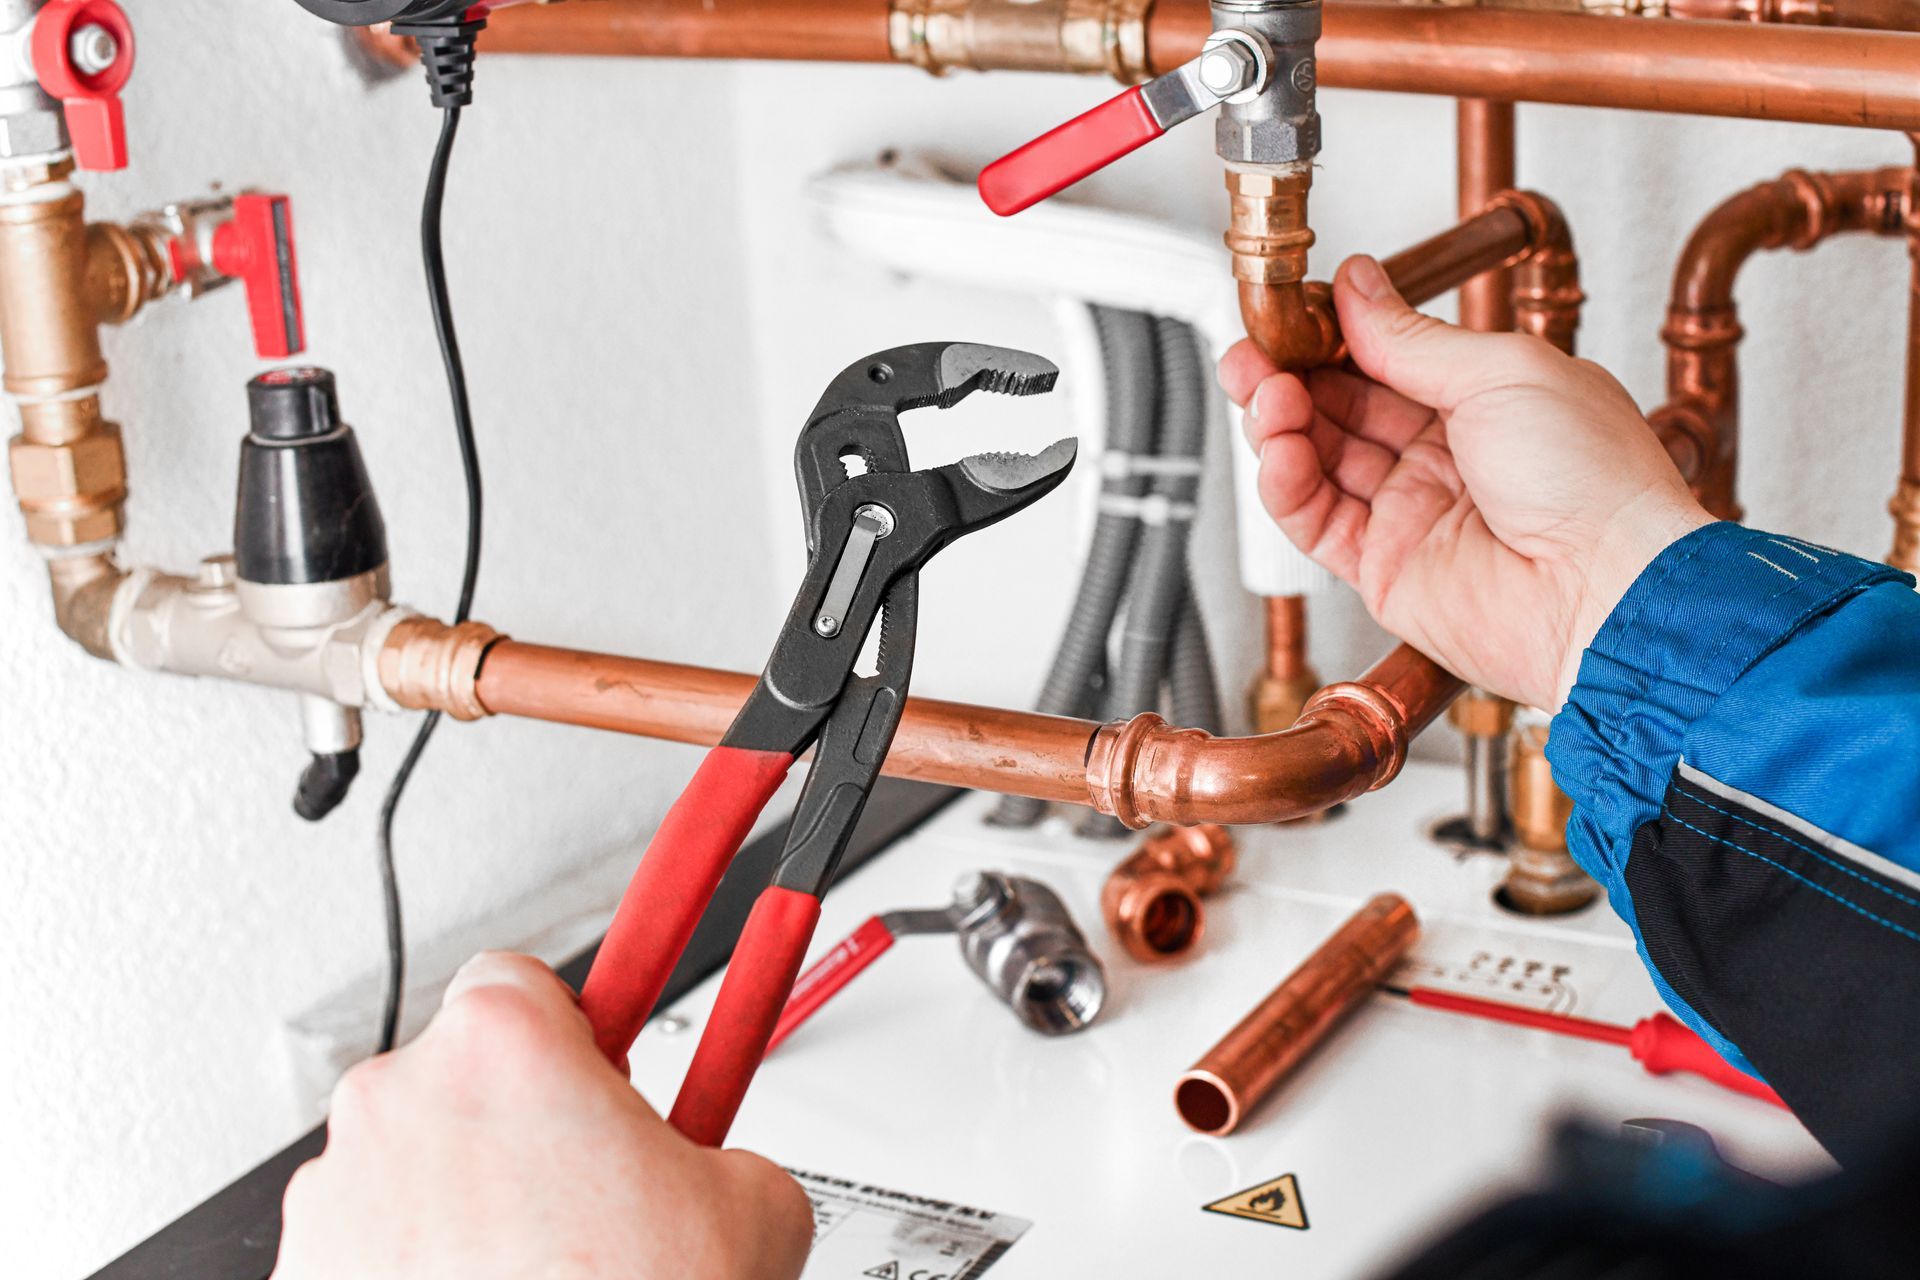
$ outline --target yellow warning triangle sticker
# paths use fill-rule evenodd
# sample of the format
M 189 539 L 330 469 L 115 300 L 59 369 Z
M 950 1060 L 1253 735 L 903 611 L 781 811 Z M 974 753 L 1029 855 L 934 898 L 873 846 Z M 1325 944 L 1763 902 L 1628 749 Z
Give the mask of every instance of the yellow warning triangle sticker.
M 1258 1222 L 1302 1230 L 1308 1229 L 1309 1225 L 1295 1174 L 1289 1173 L 1204 1206 L 1204 1210 L 1243 1218 Z

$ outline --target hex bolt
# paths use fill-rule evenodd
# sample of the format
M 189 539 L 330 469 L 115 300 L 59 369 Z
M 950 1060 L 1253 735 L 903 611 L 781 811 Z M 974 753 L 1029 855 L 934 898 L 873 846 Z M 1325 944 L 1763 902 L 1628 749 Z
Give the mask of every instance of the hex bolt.
M 1198 71 L 1200 82 L 1211 92 L 1221 97 L 1229 97 L 1249 87 L 1258 70 L 1257 61 L 1252 51 L 1246 45 L 1236 41 L 1223 41 L 1209 49 L 1202 57 Z
M 69 55 L 75 69 L 83 76 L 98 75 L 111 67 L 117 59 L 120 51 L 117 39 L 109 29 L 97 23 L 88 23 L 74 30 L 69 40 Z

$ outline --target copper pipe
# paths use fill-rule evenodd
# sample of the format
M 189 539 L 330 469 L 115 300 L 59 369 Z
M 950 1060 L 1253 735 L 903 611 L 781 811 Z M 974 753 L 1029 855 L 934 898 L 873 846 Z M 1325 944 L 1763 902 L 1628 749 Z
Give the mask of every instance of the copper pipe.
M 1233 1132 L 1246 1118 L 1374 987 L 1391 973 L 1419 935 L 1419 922 L 1410 905 L 1398 895 L 1383 893 L 1371 899 L 1182 1077 L 1175 1088 L 1174 1103 L 1183 1121 L 1198 1132 L 1219 1136 Z
M 910 699 L 884 771 L 893 776 L 1092 806 L 1140 828 L 1156 823 L 1266 823 L 1308 816 L 1387 783 L 1403 765 L 1407 740 L 1432 723 L 1461 684 L 1413 649 L 1402 645 L 1354 682 L 1331 685 L 1312 698 L 1298 726 L 1284 733 L 1221 740 L 1199 731 L 1169 729 L 1154 715 L 1116 725 L 919 698 Z M 383 688 L 406 706 L 450 711 L 465 708 L 701 745 L 718 742 L 755 681 L 745 674 L 489 639 L 491 631 L 447 628 L 426 618 L 396 627 L 378 661 Z
M 1132 958 L 1149 963 L 1167 961 L 1196 947 L 1205 932 L 1205 915 L 1201 899 L 1215 893 L 1233 873 L 1237 860 L 1235 842 L 1227 829 L 1214 823 L 1187 827 L 1171 827 L 1153 831 L 1137 849 L 1115 867 L 1102 887 L 1102 912 L 1110 932 Z
M 1740 508 L 1735 495 L 1739 428 L 1737 345 L 1743 334 L 1732 294 L 1737 274 L 1748 258 L 1762 249 L 1791 248 L 1803 252 L 1833 235 L 1852 232 L 1903 235 L 1912 212 L 1912 170 L 1895 167 L 1876 170 L 1820 174 L 1796 170 L 1737 194 L 1710 212 L 1689 238 L 1676 267 L 1669 310 L 1661 336 L 1668 350 L 1667 402 L 1649 417 L 1707 510 L 1724 519 L 1739 519 Z
M 1498 204 L 1429 239 L 1382 260 L 1386 273 L 1409 303 L 1417 305 L 1446 293 L 1485 271 L 1512 266 L 1529 252 L 1534 228 L 1520 208 Z
M 1340 2 L 1326 4 L 1316 63 L 1322 86 L 1910 130 L 1920 129 L 1920 78 L 1913 75 L 1917 38 L 1901 33 L 1713 22 L 1647 22 L 1552 12 Z M 891 10 L 879 0 L 598 0 L 578 3 L 521 7 L 495 15 L 480 47 L 489 52 L 728 58 L 800 58 L 855 62 L 894 61 L 886 33 Z M 1202 0 L 1156 0 L 1144 19 L 1144 73 L 1160 74 L 1196 56 L 1213 24 Z M 1032 5 L 1037 24 L 1059 24 L 1071 4 Z M 971 63 L 941 63 L 991 68 L 991 59 L 975 56 Z M 1066 44 L 1048 30 L 1033 38 Z M 1023 47 L 1021 66 L 1034 69 Z
M 1320 678 L 1309 661 L 1307 651 L 1307 597 L 1295 595 L 1266 598 L 1266 659 L 1250 693 L 1251 716 L 1256 733 L 1276 733 L 1292 727 L 1320 685 Z
M 1517 186 L 1515 110 L 1512 103 L 1475 98 L 1461 99 L 1456 106 L 1457 186 L 1459 216 L 1463 221 L 1483 211 L 1497 194 Z M 1503 332 L 1513 329 L 1510 277 L 1506 269 L 1497 269 L 1472 278 L 1461 286 L 1459 314 L 1462 327 L 1489 332 Z
M 1920 5 L 1913 0 L 1666 0 L 1666 15 L 1674 19 L 1794 24 L 1892 31 L 1920 31 Z
M 1887 563 L 1920 576 L 1920 188 L 1920 133 L 1911 138 L 1916 150 L 1916 167 L 1909 172 L 1909 188 L 1904 220 L 1909 254 L 1909 319 L 1904 407 L 1901 479 L 1889 506 L 1896 527 Z

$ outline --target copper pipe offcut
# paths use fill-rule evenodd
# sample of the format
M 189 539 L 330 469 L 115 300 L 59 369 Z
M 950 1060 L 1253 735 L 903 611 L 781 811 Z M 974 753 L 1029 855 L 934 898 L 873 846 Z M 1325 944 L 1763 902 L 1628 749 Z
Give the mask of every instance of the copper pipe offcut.
M 1903 215 L 1909 253 L 1909 310 L 1901 478 L 1889 508 L 1896 526 L 1888 564 L 1920 576 L 1920 189 L 1920 135 L 1914 135 L 1917 163 L 1908 175 L 1908 197 Z
M 1215 823 L 1156 830 L 1111 872 L 1102 890 L 1102 912 L 1109 930 L 1130 957 L 1148 963 L 1166 961 L 1191 951 L 1205 932 L 1205 915 L 1201 899 L 1211 895 L 1232 875 L 1237 863 L 1236 844 L 1227 829 Z
M 1387 978 L 1418 937 L 1419 923 L 1410 905 L 1398 895 L 1383 893 L 1373 898 L 1178 1080 L 1173 1097 L 1181 1120 L 1199 1132 L 1219 1136 L 1233 1132 L 1376 985 Z

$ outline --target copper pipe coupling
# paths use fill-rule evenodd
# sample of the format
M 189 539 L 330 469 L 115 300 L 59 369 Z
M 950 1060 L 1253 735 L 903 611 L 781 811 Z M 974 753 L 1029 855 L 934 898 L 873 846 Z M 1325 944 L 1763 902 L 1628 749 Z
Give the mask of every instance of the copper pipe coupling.
M 1198 944 L 1205 931 L 1205 914 L 1200 900 L 1215 893 L 1237 868 L 1236 842 L 1224 826 L 1209 824 L 1156 828 L 1137 849 L 1115 867 L 1103 887 L 1101 900 L 1106 926 L 1130 957 L 1148 963 L 1166 961 L 1187 953 Z

